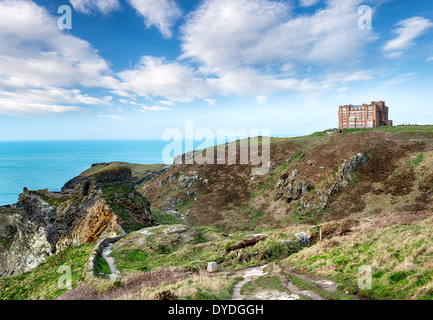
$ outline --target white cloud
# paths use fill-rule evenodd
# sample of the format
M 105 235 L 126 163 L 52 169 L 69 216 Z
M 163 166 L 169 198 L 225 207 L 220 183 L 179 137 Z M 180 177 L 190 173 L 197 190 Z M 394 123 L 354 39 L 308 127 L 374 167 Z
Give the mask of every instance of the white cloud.
M 182 31 L 182 57 L 176 61 L 158 57 L 144 56 L 136 67 L 116 74 L 110 68 L 108 64 L 88 42 L 61 31 L 57 27 L 57 17 L 49 15 L 46 10 L 29 1 L 0 0 L 0 113 L 10 112 L 10 106 L 17 106 L 17 110 L 27 110 L 31 107 L 25 101 L 32 101 L 33 113 L 62 112 L 75 112 L 84 110 L 76 105 L 112 105 L 113 96 L 93 97 L 72 88 L 102 87 L 119 98 L 120 104 L 139 97 L 153 98 L 162 106 L 142 107 L 141 111 L 170 111 L 175 102 L 189 102 L 200 99 L 213 106 L 217 101 L 209 98 L 219 94 L 228 95 L 233 94 L 257 97 L 257 102 L 263 103 L 270 94 L 283 91 L 294 91 L 309 97 L 335 86 L 342 86 L 346 82 L 370 80 L 372 76 L 364 71 L 328 74 L 321 80 L 312 80 L 299 71 L 298 66 L 333 66 L 353 61 L 374 38 L 373 34 L 357 28 L 357 13 L 356 6 L 362 0 L 328 0 L 326 8 L 317 10 L 310 15 L 294 16 L 290 2 L 263 0 L 205 0 L 188 16 Z M 127 0 L 144 18 L 148 26 L 156 26 L 164 36 L 170 37 L 175 22 L 182 16 L 182 12 L 174 0 Z M 117 8 L 118 1 L 97 2 L 71 0 L 75 8 L 85 13 L 99 11 L 106 13 Z
M 148 111 L 161 112 L 172 111 L 173 109 L 167 107 L 157 106 L 147 107 L 149 106 L 142 105 L 143 110 Z
M 414 40 L 420 36 L 433 26 L 433 23 L 429 20 L 419 16 L 407 19 L 401 21 L 396 24 L 397 28 L 392 31 L 398 35 L 395 39 L 388 41 L 383 48 L 384 51 L 387 52 L 389 57 L 397 57 L 401 55 L 403 51 L 409 49 L 415 44 Z
M 39 103 L 35 103 L 26 101 L 18 101 L 7 99 L 0 98 L 0 113 L 5 115 L 18 116 L 22 117 L 42 115 L 57 114 L 83 112 L 86 110 L 80 107 L 68 105 L 68 106 L 56 104 Z
M 106 105 L 110 103 L 112 97 L 99 98 L 91 97 L 77 90 L 64 88 L 80 86 L 87 87 L 116 88 L 118 81 L 111 75 L 111 71 L 105 61 L 89 43 L 59 30 L 57 26 L 57 17 L 53 17 L 43 8 L 30 1 L 10 0 L 0 1 L 0 113 L 10 114 L 12 105 L 16 108 L 17 114 L 21 112 L 33 114 L 42 113 L 74 112 L 82 109 L 75 104 L 95 104 Z M 60 104 L 74 104 L 71 106 L 64 106 Z
M 69 0 L 73 7 L 75 11 L 85 14 L 91 14 L 97 12 L 102 12 L 103 14 L 107 14 L 113 11 L 118 10 L 121 8 L 120 4 L 118 0 Z
M 257 103 L 261 104 L 267 101 L 268 99 L 268 97 L 266 96 L 256 96 L 256 99 Z
M 401 74 L 397 76 L 392 79 L 384 81 L 381 83 L 381 87 L 384 88 L 388 88 L 397 86 L 407 82 L 414 79 L 416 77 L 416 73 L 404 73 L 406 74 Z
M 303 7 L 307 7 L 315 5 L 319 3 L 321 1 L 319 0 L 300 0 L 299 3 L 300 1 L 300 6 Z
M 121 121 L 129 120 L 129 119 L 123 116 L 119 115 L 98 115 L 98 117 L 103 118 L 107 118 L 112 120 Z
M 212 99 L 208 98 L 209 99 L 204 99 L 205 103 L 206 102 L 211 106 L 215 105 L 217 101 L 216 99 Z
M 19 88 L 13 91 L 0 91 L 0 98 L 8 99 L 21 102 L 23 103 L 27 101 L 42 103 L 56 103 L 75 104 L 98 105 L 103 105 L 108 106 L 114 97 L 108 96 L 101 98 L 91 97 L 86 94 L 82 94 L 80 90 L 76 89 L 71 90 L 54 87 L 49 87 L 44 89 Z
M 325 8 L 320 8 L 309 14 L 295 15 L 290 2 L 263 0 L 205 0 L 194 12 L 190 13 L 182 29 L 182 50 L 181 61 L 191 61 L 200 65 L 199 71 L 208 77 L 206 83 L 220 94 L 263 95 L 284 91 L 294 91 L 304 94 L 316 94 L 321 91 L 328 89 L 337 82 L 363 81 L 372 78 L 361 71 L 343 74 L 337 79 L 313 80 L 306 78 L 302 68 L 343 68 L 347 65 L 353 66 L 357 59 L 363 57 L 368 44 L 376 40 L 377 36 L 370 30 L 360 30 L 357 25 L 358 18 L 358 10 L 361 0 L 328 0 Z
M 177 20 L 181 18 L 183 13 L 174 0 L 126 0 L 129 4 L 135 8 L 140 15 L 144 17 L 146 26 L 149 28 L 153 26 L 157 27 L 163 36 L 168 38 L 172 38 L 172 28 Z
M 207 67 L 216 68 L 247 66 L 259 66 L 276 65 L 283 66 L 290 62 L 305 64 L 326 65 L 333 65 L 350 62 L 363 55 L 365 46 L 378 38 L 369 30 L 360 30 L 357 25 L 358 17 L 357 9 L 362 0 L 328 0 L 326 8 L 316 10 L 313 14 L 294 16 L 290 2 L 286 2 L 263 0 L 206 0 L 196 11 L 191 14 L 182 29 L 183 38 L 183 57 L 192 59 L 204 63 Z
M 219 72 L 218 77 L 208 79 L 208 83 L 218 92 L 226 95 L 230 94 L 247 95 L 255 96 L 259 93 L 262 95 L 266 95 L 278 92 L 287 91 L 292 91 L 311 94 L 319 91 L 323 89 L 321 84 L 307 79 L 285 78 L 280 79 L 272 75 L 263 74 L 252 68 L 245 68 L 239 69 L 226 70 Z
M 157 102 L 164 105 L 173 106 L 175 105 L 175 102 L 167 100 L 161 100 Z
M 190 102 L 199 99 L 203 99 L 210 95 L 211 91 L 207 84 L 206 78 L 202 74 L 198 74 L 196 70 L 186 65 L 173 61 L 168 61 L 162 58 L 147 56 L 143 56 L 139 65 L 135 69 L 124 71 L 118 74 L 119 78 L 123 81 L 122 86 L 123 90 L 130 91 L 137 95 L 148 97 L 163 97 L 168 100 L 175 102 Z
M 427 62 L 433 61 L 433 55 L 432 57 L 428 57 L 427 60 Z

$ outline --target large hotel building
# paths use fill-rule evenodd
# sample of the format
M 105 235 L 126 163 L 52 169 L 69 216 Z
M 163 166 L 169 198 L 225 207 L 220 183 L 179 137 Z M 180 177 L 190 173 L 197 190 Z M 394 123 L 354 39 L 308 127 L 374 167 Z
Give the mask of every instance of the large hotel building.
M 347 105 L 339 107 L 339 129 L 362 128 L 374 128 L 382 126 L 392 126 L 393 124 L 392 120 L 388 120 L 388 108 L 383 100 L 378 102 L 373 102 L 369 105 L 365 104 L 361 105 Z

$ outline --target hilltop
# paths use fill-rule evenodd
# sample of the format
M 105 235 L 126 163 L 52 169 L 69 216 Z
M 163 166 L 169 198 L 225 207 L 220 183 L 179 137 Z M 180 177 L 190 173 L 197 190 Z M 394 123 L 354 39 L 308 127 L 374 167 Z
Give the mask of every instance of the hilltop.
M 64 228 L 67 239 L 77 239 L 77 235 L 86 235 L 85 239 L 64 246 L 63 233 L 45 240 L 49 249 L 33 268 L 22 274 L 0 280 L 1 299 L 107 299 L 229 299 L 233 296 L 254 298 L 281 297 L 293 299 L 433 299 L 433 275 L 431 271 L 433 227 L 433 126 L 398 126 L 364 130 L 346 130 L 342 133 L 329 130 L 295 138 L 271 138 L 271 155 L 268 174 L 252 176 L 253 165 L 183 164 L 146 166 L 121 163 L 96 164 L 64 185 L 64 194 L 52 194 L 47 191 L 25 191 L 20 197 L 22 204 L 30 203 L 35 208 L 51 206 L 60 217 L 73 217 L 65 213 L 90 207 L 97 201 L 103 201 L 106 214 L 112 214 L 125 233 L 109 233 L 105 226 L 89 233 L 84 229 Z M 6 257 L 16 241 L 16 229 L 28 222 L 18 209 L 3 209 L 0 217 L 13 227 L 0 229 L 1 254 Z M 73 265 L 74 274 L 73 291 L 55 289 L 56 269 L 63 264 Z M 373 279 L 373 288 L 361 290 L 358 286 L 359 267 L 368 266 Z M 121 278 L 113 282 L 107 279 L 113 268 L 103 258 L 111 255 Z M 226 149 L 241 153 L 241 140 L 207 150 Z M 219 265 L 216 273 L 204 272 L 211 260 Z M 245 268 L 259 274 L 250 279 Z M 24 206 L 24 213 L 30 206 Z

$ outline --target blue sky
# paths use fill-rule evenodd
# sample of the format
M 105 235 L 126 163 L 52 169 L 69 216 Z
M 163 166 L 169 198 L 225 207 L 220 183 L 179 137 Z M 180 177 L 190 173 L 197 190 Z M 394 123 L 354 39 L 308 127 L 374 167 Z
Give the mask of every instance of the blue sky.
M 193 121 L 195 129 L 242 129 L 270 129 L 273 136 L 303 135 L 337 126 L 338 105 L 368 103 L 375 100 L 385 100 L 395 124 L 433 124 L 432 82 L 433 66 L 433 5 L 432 1 L 378 0 L 133 0 L 0 0 L 0 140 L 105 139 L 160 139 L 164 131 L 170 129 L 184 129 L 186 121 Z M 58 7 L 68 5 L 72 10 L 72 29 L 58 29 Z M 372 28 L 360 28 L 358 23 L 363 16 L 358 10 L 364 4 L 372 9 Z

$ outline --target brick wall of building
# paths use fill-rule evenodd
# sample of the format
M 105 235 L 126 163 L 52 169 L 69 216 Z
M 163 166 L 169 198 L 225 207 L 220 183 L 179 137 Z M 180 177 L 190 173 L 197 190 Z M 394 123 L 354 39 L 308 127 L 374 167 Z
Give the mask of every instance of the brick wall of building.
M 377 102 L 373 102 L 369 105 L 365 104 L 361 105 L 347 105 L 339 107 L 339 129 L 360 128 L 374 128 L 382 126 L 392 126 L 392 120 L 388 120 L 389 108 L 386 106 L 384 101 L 379 101 Z

